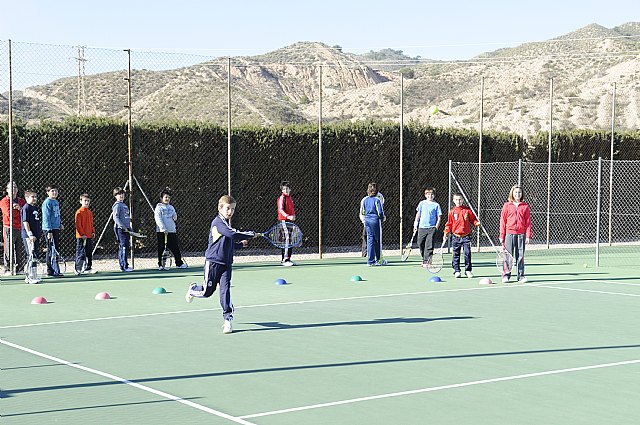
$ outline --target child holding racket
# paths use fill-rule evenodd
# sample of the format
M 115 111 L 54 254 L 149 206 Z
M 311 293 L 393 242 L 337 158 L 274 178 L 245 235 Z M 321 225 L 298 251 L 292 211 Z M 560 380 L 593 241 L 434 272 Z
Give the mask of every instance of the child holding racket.
M 85 193 L 80 195 L 80 201 L 81 207 L 76 211 L 75 216 L 76 252 L 74 273 L 77 275 L 84 274 L 93 274 L 97 272 L 92 269 L 92 242 L 95 235 L 94 220 L 92 211 L 89 208 L 91 198 Z
M 31 284 L 36 284 L 42 282 L 37 275 L 37 263 L 39 247 L 39 242 L 41 235 L 41 216 L 40 211 L 37 205 L 37 195 L 34 191 L 28 190 L 25 193 L 26 204 L 22 207 L 20 215 L 22 223 L 21 228 L 22 228 L 21 235 L 23 239 L 24 248 L 28 258 L 25 273 L 25 282 Z
M 367 193 L 368 195 L 361 200 L 359 218 L 365 227 L 367 235 L 368 266 L 378 266 L 382 265 L 381 260 L 382 251 L 381 236 L 381 224 L 386 218 L 384 213 L 383 204 L 378 196 L 377 184 L 372 182 L 368 186 Z
M 46 256 L 47 270 L 47 275 L 51 277 L 63 277 L 62 273 L 55 273 L 51 261 L 55 261 L 54 254 L 54 250 L 60 252 L 60 232 L 64 227 L 61 222 L 60 206 L 58 199 L 58 187 L 54 185 L 50 185 L 46 189 L 48 196 L 43 202 L 42 207 L 42 231 L 46 234 L 47 250 Z
M 9 182 L 6 186 L 7 195 L 0 200 L 0 209 L 2 212 L 4 247 L 3 245 L 4 269 L 4 275 L 11 275 L 13 271 L 21 271 L 26 260 L 22 258 L 22 251 L 17 249 L 20 240 L 21 228 L 20 216 L 22 207 L 26 204 L 26 201 L 18 196 L 18 187 L 16 183 Z M 10 264 L 11 257 L 10 252 L 13 248 L 13 264 Z M 11 229 L 13 226 L 13 240 L 11 240 Z M 13 223 L 9 222 L 13 216 Z M 28 251 L 26 255 L 28 257 Z
M 413 227 L 414 233 L 418 232 L 418 243 L 423 260 L 422 267 L 427 268 L 433 254 L 435 233 L 440 224 L 442 213 L 439 203 L 435 202 L 435 189 L 432 187 L 427 187 L 424 192 L 425 199 L 419 203 L 416 209 L 416 214 Z
M 130 253 L 130 237 L 129 232 L 131 231 L 130 212 L 129 207 L 124 203 L 125 193 L 126 193 L 124 189 L 120 187 L 116 187 L 113 191 L 113 195 L 116 201 L 112 206 L 112 215 L 114 222 L 114 231 L 118 245 L 118 258 L 120 270 L 124 272 L 132 272 L 134 269 L 129 267 L 128 260 Z
M 277 220 L 282 223 L 289 221 L 292 222 L 296 220 L 295 210 L 293 201 L 290 195 L 291 191 L 290 184 L 288 181 L 282 181 L 280 185 L 281 194 L 276 201 L 277 207 Z M 281 261 L 281 265 L 286 266 L 293 266 L 297 264 L 291 261 L 292 247 L 280 249 L 282 257 Z M 287 233 L 287 228 L 283 225 L 283 231 Z
M 170 250 L 174 257 L 177 268 L 184 269 L 188 267 L 186 263 L 182 260 L 179 244 L 176 227 L 177 214 L 175 209 L 171 204 L 171 192 L 169 188 L 166 188 L 160 192 L 160 201 L 156 206 L 154 210 L 154 215 L 156 226 L 157 242 L 158 264 L 158 270 L 163 271 L 167 269 L 163 263 L 163 256 L 165 249 Z
M 504 204 L 501 212 L 500 227 L 500 235 L 499 240 L 504 249 L 512 255 L 516 262 L 517 268 L 517 279 L 518 283 L 526 283 L 528 280 L 525 275 L 524 266 L 524 259 L 525 245 L 529 244 L 532 234 L 531 218 L 529 205 L 524 200 L 524 193 L 522 187 L 518 185 L 514 185 L 511 189 L 508 196 L 508 201 Z M 510 272 L 503 274 L 502 283 L 508 283 L 511 276 Z
M 462 248 L 464 250 L 465 268 L 465 275 L 469 278 L 473 278 L 472 268 L 470 239 L 471 229 L 471 225 L 478 227 L 480 223 L 471 209 L 463 204 L 463 198 L 462 194 L 457 192 L 453 194 L 453 202 L 455 206 L 448 212 L 448 219 L 444 231 L 444 240 L 446 240 L 448 234 L 452 232 L 452 247 L 453 251 L 452 262 L 452 267 L 454 271 L 454 277 L 458 278 L 461 277 L 460 260 L 460 253 Z
M 232 323 L 234 310 L 230 293 L 233 257 L 235 248 L 241 248 L 247 246 L 248 240 L 262 235 L 251 231 L 239 231 L 231 227 L 230 220 L 235 212 L 236 202 L 234 198 L 228 195 L 223 195 L 218 202 L 218 214 L 212 222 L 208 238 L 208 247 L 205 253 L 204 280 L 201 284 L 194 283 L 190 285 L 185 297 L 189 304 L 194 297 L 207 298 L 213 294 L 217 286 L 220 286 L 219 294 L 223 317 L 223 333 L 227 334 L 232 332 Z

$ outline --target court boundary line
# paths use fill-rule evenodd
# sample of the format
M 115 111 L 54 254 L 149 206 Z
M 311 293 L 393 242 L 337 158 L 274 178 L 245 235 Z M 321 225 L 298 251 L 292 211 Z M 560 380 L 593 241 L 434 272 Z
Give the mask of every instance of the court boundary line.
M 482 287 L 466 288 L 448 289 L 428 291 L 410 292 L 386 294 L 368 295 L 348 297 L 294 301 L 290 301 L 278 303 L 273 303 L 257 304 L 242 306 L 234 306 L 235 310 L 265 307 L 291 305 L 354 300 L 400 296 L 436 294 L 450 292 L 456 292 L 482 290 L 497 289 L 514 288 L 518 287 L 522 288 L 525 286 L 500 286 L 488 285 Z M 163 315 L 178 314 L 222 310 L 219 308 L 206 308 L 208 309 L 186 310 L 167 312 L 146 313 L 135 315 L 111 316 L 97 318 L 77 319 L 61 321 L 45 322 L 26 324 L 0 326 L 0 330 L 60 324 L 79 323 L 84 322 L 132 318 L 149 317 Z
M 467 382 L 405 391 L 355 398 L 292 408 L 271 411 L 239 416 L 239 418 L 246 419 L 268 416 L 335 406 L 380 399 L 396 397 L 444 390 L 458 388 L 522 379 L 588 370 L 640 363 L 640 359 L 625 361 L 562 369 L 508 376 Z
M 233 422 L 245 425 L 257 425 L 238 417 L 234 416 L 225 413 L 182 398 L 126 379 L 106 372 L 101 371 L 74 363 L 25 347 L 0 338 L 0 344 L 46 359 L 51 361 L 110 379 L 156 395 L 188 406 Z
M 560 286 L 540 284 L 536 285 L 532 284 L 532 285 L 527 284 L 527 286 L 531 287 L 562 290 L 582 292 L 602 294 L 611 295 L 625 296 L 630 297 L 640 297 L 640 294 L 635 294 L 615 292 L 607 291 L 593 290 L 581 288 L 569 288 Z M 597 282 L 596 280 L 592 282 Z

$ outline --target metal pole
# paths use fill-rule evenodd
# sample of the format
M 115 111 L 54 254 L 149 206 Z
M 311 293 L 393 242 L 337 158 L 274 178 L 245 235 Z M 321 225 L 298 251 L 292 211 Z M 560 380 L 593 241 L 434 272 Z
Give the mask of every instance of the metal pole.
M 518 162 L 518 186 L 521 186 L 522 182 L 522 176 L 523 166 L 522 159 L 519 159 Z
M 12 91 L 12 45 L 10 39 L 8 43 L 9 88 L 8 101 L 9 126 L 8 130 L 9 144 L 9 182 L 10 192 L 8 192 L 9 200 L 9 220 L 9 241 L 5 240 L 5 250 L 8 242 L 9 250 L 9 264 L 12 275 L 13 275 L 17 272 L 13 266 L 15 256 L 13 238 L 14 231 L 13 224 L 14 210 L 12 206 L 13 198 L 13 186 L 14 182 L 13 177 L 13 118 L 12 102 L 13 100 Z
M 547 249 L 551 248 L 550 247 L 550 216 L 551 194 L 551 154 L 552 142 L 553 120 L 553 78 L 550 79 L 550 89 L 549 112 L 549 123 L 548 146 L 547 188 L 547 206 L 546 235 Z
M 403 79 L 403 74 L 404 73 L 400 72 L 400 134 L 399 171 L 400 175 L 399 176 L 400 180 L 399 185 L 400 190 L 399 199 L 400 204 L 399 209 L 400 218 L 399 241 L 399 246 L 400 254 L 402 254 L 403 228 L 403 177 L 404 173 L 403 162 L 403 135 L 404 119 L 403 110 L 404 112 L 403 103 L 403 92 L 404 84 Z
M 322 249 L 322 96 L 323 98 L 322 89 L 323 85 L 322 74 L 322 66 L 319 66 L 319 97 L 318 120 L 318 197 L 318 248 L 319 258 L 322 259 L 323 250 Z
M 615 124 L 615 117 L 616 95 L 616 84 L 614 81 L 613 87 L 612 98 L 611 121 L 611 132 L 610 155 L 609 178 L 609 211 L 608 215 L 609 221 L 609 246 L 613 245 L 612 244 L 612 223 L 613 191 L 613 179 L 614 157 L 614 146 Z
M 598 169 L 597 190 L 597 194 L 596 229 L 595 252 L 595 261 L 596 267 L 599 267 L 599 261 L 600 257 L 599 252 L 600 228 L 601 208 L 600 209 L 601 201 L 601 190 L 602 168 L 602 159 L 600 156 L 598 159 Z
M 483 126 L 484 104 L 484 77 L 482 77 L 481 80 L 480 113 L 480 123 L 478 153 L 478 184 L 477 213 L 481 214 L 481 186 L 482 164 L 482 155 L 483 133 Z M 480 232 L 477 232 L 477 252 L 480 252 Z M 480 214 L 476 218 L 481 221 Z
M 449 170 L 448 179 L 448 195 L 447 208 L 447 212 L 451 210 L 452 204 L 452 160 L 448 160 L 448 172 Z M 448 250 L 447 252 L 449 252 L 450 248 L 449 240 L 448 238 L 447 244 Z
M 132 92 L 131 69 L 131 49 L 126 49 L 128 56 L 128 68 L 126 82 L 127 80 L 128 99 L 128 103 L 127 107 L 128 111 L 127 134 L 128 150 L 128 175 L 129 197 L 129 206 L 131 223 L 133 223 L 134 215 L 134 209 L 133 192 L 134 188 L 133 183 L 133 163 L 132 130 Z M 130 239 L 130 254 L 131 268 L 135 268 L 134 249 L 133 237 L 129 235 Z
M 227 191 L 230 196 L 231 196 L 231 143 L 231 102 L 231 59 L 232 58 L 228 57 L 228 61 L 227 100 L 228 113 L 227 114 L 227 181 L 228 188 Z

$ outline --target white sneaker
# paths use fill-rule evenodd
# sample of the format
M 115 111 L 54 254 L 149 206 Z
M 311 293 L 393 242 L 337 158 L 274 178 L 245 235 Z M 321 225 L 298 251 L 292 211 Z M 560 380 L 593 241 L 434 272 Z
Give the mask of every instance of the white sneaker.
M 473 273 L 470 271 L 466 271 L 465 274 L 467 278 L 473 278 Z
M 384 259 L 380 261 L 380 265 L 385 266 L 389 263 L 386 261 L 388 260 Z
M 32 279 L 27 277 L 26 279 L 25 277 L 25 283 L 30 284 L 40 284 L 42 282 L 41 279 Z
M 223 334 L 228 334 L 233 332 L 232 325 L 232 321 L 230 320 L 225 320 L 223 326 Z
M 454 271 L 454 276 L 455 278 L 459 278 L 461 277 L 461 273 L 457 271 L 455 273 Z
M 185 299 L 187 303 L 191 303 L 193 300 L 194 296 L 192 294 L 191 296 L 191 291 L 196 285 L 197 284 L 194 283 L 190 284 L 189 288 L 185 296 Z
M 121 271 L 126 272 L 133 272 L 134 270 L 133 268 L 129 267 L 128 267 L 123 270 Z
M 159 266 L 158 269 L 160 271 L 166 271 L 167 269 L 163 266 Z
M 509 283 L 509 277 L 507 276 L 503 276 L 502 279 L 502 283 Z
M 178 266 L 177 268 L 181 269 L 185 269 L 189 267 L 188 266 L 186 262 L 183 262 L 182 265 Z
M 79 272 L 76 270 L 74 270 L 74 274 L 77 275 L 81 275 L 82 273 L 83 272 Z
M 528 282 L 528 280 L 526 276 L 522 276 L 518 281 L 518 283 L 522 283 L 523 284 Z
M 281 265 L 286 267 L 290 267 L 294 265 L 291 261 L 287 260 L 287 261 L 282 262 Z

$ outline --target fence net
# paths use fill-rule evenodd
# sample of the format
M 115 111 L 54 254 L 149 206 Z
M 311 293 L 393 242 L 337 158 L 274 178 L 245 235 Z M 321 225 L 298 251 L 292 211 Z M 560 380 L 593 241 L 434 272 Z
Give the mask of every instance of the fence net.
M 523 141 L 540 131 L 582 129 L 609 131 L 614 123 L 616 131 L 639 129 L 639 92 L 631 75 L 618 75 L 614 104 L 612 82 L 596 71 L 612 64 L 586 58 L 579 66 L 591 72 L 586 90 L 571 79 L 554 78 L 552 97 L 549 78 L 565 65 L 553 58 L 539 63 L 525 58 L 518 63 L 532 70 L 525 79 L 517 66 L 499 68 L 499 59 L 487 62 L 386 64 L 362 61 L 319 43 L 299 43 L 264 55 L 229 59 L 201 55 L 0 41 L 0 106 L 1 132 L 0 178 L 4 184 L 9 178 L 7 130 L 10 86 L 14 121 L 13 177 L 22 195 L 25 188 L 37 191 L 42 202 L 47 184 L 59 185 L 63 220 L 68 230 L 62 235 L 62 253 L 72 258 L 74 250 L 73 217 L 82 192 L 91 196 L 97 234 L 104 233 L 97 254 L 113 258 L 117 247 L 111 223 L 112 188 L 128 184 L 129 149 L 128 130 L 129 113 L 133 122 L 131 135 L 133 183 L 129 189 L 135 227 L 151 234 L 156 231 L 152 213 L 161 190 L 169 186 L 178 216 L 178 231 L 183 251 L 199 257 L 205 249 L 209 223 L 216 213 L 218 197 L 230 190 L 239 202 L 233 225 L 244 229 L 267 230 L 275 221 L 280 181 L 291 181 L 298 223 L 306 236 L 299 252 L 359 251 L 362 229 L 356 211 L 369 181 L 375 181 L 384 195 L 387 220 L 383 227 L 383 245 L 395 250 L 410 238 L 415 209 L 426 187 L 435 186 L 439 203 L 447 206 L 448 160 L 466 161 L 479 155 L 471 143 L 460 148 L 459 139 L 477 140 L 476 132 L 482 127 L 485 139 L 492 141 L 492 132 L 510 132 Z M 542 164 L 484 163 L 481 170 L 459 166 L 454 172 L 472 202 L 477 202 L 490 235 L 497 235 L 497 216 L 510 185 L 521 180 L 534 211 L 534 246 L 546 244 L 547 214 L 553 243 L 559 246 L 584 240 L 586 245 L 595 238 L 594 215 L 593 162 L 552 169 L 552 183 L 559 187 L 569 186 L 583 201 L 585 209 L 574 213 L 586 226 L 567 230 L 566 194 L 560 189 L 547 193 L 547 169 Z M 636 241 L 637 229 L 612 219 L 612 239 L 601 251 L 603 255 L 619 243 Z M 483 161 L 491 162 L 493 157 L 515 161 L 525 154 L 523 146 L 513 149 L 494 143 L 490 151 L 483 151 Z M 136 239 L 136 254 L 153 260 L 157 249 L 156 238 Z M 633 160 L 613 167 L 613 179 L 620 182 L 637 171 Z M 633 216 L 635 210 L 620 212 L 616 206 L 623 204 L 622 182 L 612 192 L 613 214 Z M 280 254 L 264 241 L 255 241 L 246 254 Z M 293 132 L 289 124 L 307 125 L 307 133 Z M 596 149 L 579 153 L 589 160 L 599 156 Z M 565 181 L 573 175 L 588 176 L 589 181 Z M 609 200 L 604 200 L 601 214 L 608 214 Z M 405 123 L 402 142 L 399 122 Z M 463 73 L 475 76 L 461 82 Z M 393 128 L 381 129 L 381 121 Z M 455 136 L 443 129 L 456 129 Z

